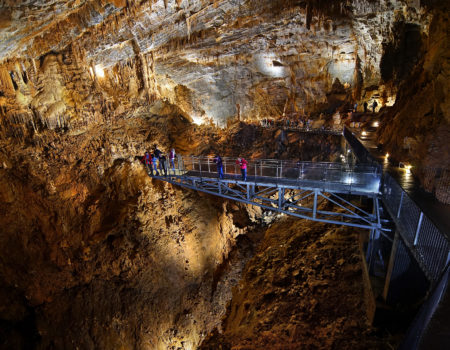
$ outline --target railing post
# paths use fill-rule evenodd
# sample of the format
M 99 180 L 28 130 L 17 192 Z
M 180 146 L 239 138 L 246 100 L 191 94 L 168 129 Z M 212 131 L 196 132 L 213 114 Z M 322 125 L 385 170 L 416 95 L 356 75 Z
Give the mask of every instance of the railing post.
M 400 218 L 400 216 L 403 200 L 404 196 L 404 192 L 402 189 L 401 196 L 398 209 L 397 214 L 397 218 Z
M 314 195 L 313 212 L 313 216 L 314 220 L 316 218 L 317 210 L 317 201 L 318 191 L 316 188 L 314 191 Z
M 423 218 L 423 212 L 420 212 L 419 220 L 418 222 L 416 231 L 413 245 L 416 246 L 418 241 L 420 230 Z
M 282 178 L 282 170 L 283 168 L 282 161 L 280 161 L 280 178 Z
M 210 170 L 210 160 L 208 156 L 207 160 L 208 168 L 208 173 L 212 172 Z

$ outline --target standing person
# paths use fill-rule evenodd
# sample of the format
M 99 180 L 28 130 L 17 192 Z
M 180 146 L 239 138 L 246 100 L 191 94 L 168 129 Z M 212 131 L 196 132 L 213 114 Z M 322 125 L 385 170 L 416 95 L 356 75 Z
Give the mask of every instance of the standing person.
M 220 155 L 216 155 L 214 159 L 214 163 L 216 163 L 217 167 L 218 175 L 219 179 L 223 179 L 224 177 L 223 170 L 223 166 L 222 157 L 221 159 Z
M 152 161 L 151 156 L 148 151 L 146 151 L 144 157 L 144 162 L 146 166 L 147 170 L 147 172 L 150 172 L 153 177 Z
M 154 144 L 154 156 L 159 159 L 160 156 L 162 152 L 158 149 L 156 144 Z
M 363 105 L 364 109 L 364 113 L 367 113 L 368 104 L 366 100 Z
M 247 180 L 247 166 L 248 162 L 243 158 L 238 158 L 236 162 L 236 164 L 239 164 L 240 166 L 242 176 L 242 180 L 245 181 Z
M 157 176 L 159 176 L 158 167 L 157 165 L 158 159 L 154 153 L 150 156 L 152 156 L 153 169 L 154 169 L 156 177 Z
M 165 155 L 166 154 L 160 153 L 159 162 L 159 167 L 161 171 L 161 173 L 164 173 L 164 176 L 167 176 L 167 170 L 166 161 L 167 159 Z
M 172 168 L 175 172 L 175 166 L 174 161 L 176 154 L 175 155 L 175 150 L 173 147 L 169 154 L 169 159 L 171 166 L 172 164 Z
M 375 113 L 375 110 L 378 105 L 376 100 L 375 99 L 372 105 L 373 111 L 373 113 Z
M 355 103 L 353 108 L 353 112 L 356 113 L 357 111 L 357 109 L 358 103 Z

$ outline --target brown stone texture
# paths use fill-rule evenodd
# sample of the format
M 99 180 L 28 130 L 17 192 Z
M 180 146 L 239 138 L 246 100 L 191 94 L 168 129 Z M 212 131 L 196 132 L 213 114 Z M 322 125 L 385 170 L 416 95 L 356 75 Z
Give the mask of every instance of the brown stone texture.
M 354 230 L 341 228 L 330 228 L 323 225 L 290 218 L 286 218 L 271 226 L 266 232 L 265 236 L 255 255 L 249 262 L 244 270 L 242 279 L 233 290 L 233 298 L 228 307 L 227 315 L 220 328 L 216 329 L 202 344 L 201 349 L 385 349 L 387 345 L 386 341 L 377 337 L 370 326 L 369 299 L 364 299 L 363 267 L 358 245 L 358 235 Z
M 223 155 L 233 157 L 336 161 L 343 152 L 341 140 L 334 136 L 308 135 L 286 130 L 260 128 L 259 122 L 265 118 L 310 119 L 314 127 L 333 127 L 333 113 L 338 109 L 343 123 L 348 122 L 347 111 L 356 102 L 379 101 L 381 124 L 377 138 L 395 159 L 412 162 L 426 189 L 443 202 L 449 201 L 448 3 L 441 0 L 369 0 L 151 0 L 147 1 L 103 0 L 5 0 L 0 2 L 0 250 L 0 348 L 13 349 L 195 349 L 210 331 L 217 330 L 207 343 L 238 348 L 303 348 L 372 348 L 383 347 L 368 323 L 369 304 L 363 282 L 357 232 L 285 220 L 265 229 L 280 218 L 261 210 L 175 187 L 149 178 L 138 158 L 155 145 L 166 151 L 174 147 L 179 154 Z M 240 283 L 241 272 L 260 242 L 262 244 Z

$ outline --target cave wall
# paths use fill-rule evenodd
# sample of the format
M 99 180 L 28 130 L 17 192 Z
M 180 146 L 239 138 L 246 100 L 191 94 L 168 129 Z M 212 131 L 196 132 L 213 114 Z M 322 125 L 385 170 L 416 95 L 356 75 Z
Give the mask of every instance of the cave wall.
M 428 33 L 418 32 L 418 28 L 404 23 L 399 24 L 404 28 L 403 36 L 397 38 L 387 49 L 389 53 L 386 64 L 388 68 L 386 74 L 398 81 L 399 87 L 397 102 L 392 108 L 384 113 L 381 126 L 378 132 L 378 137 L 385 150 L 394 156 L 396 160 L 414 164 L 413 173 L 419 177 L 426 190 L 434 193 L 439 200 L 448 203 L 450 183 L 450 148 L 448 140 L 450 136 L 450 106 L 449 87 L 450 61 L 448 56 L 449 48 L 449 11 L 436 13 L 430 24 Z
M 104 125 L 95 130 L 61 134 L 57 129 L 38 136 L 40 141 L 32 145 L 2 143 L 0 154 L 0 247 L 4 253 L 0 259 L 0 296 L 9 301 L 0 308 L 1 347 L 20 349 L 27 340 L 35 347 L 42 349 L 57 348 L 82 348 L 165 349 L 171 346 L 192 348 L 217 324 L 225 310 L 225 304 L 237 279 L 224 283 L 223 278 L 214 275 L 217 268 L 228 258 L 237 236 L 251 229 L 252 223 L 244 207 L 229 207 L 226 202 L 190 191 L 184 191 L 150 179 L 139 160 L 133 159 L 156 142 L 161 148 L 168 147 L 168 136 L 148 139 L 149 135 L 162 135 L 160 126 L 153 126 L 143 116 L 114 126 Z M 246 260 L 241 256 L 232 269 L 240 270 Z
M 382 55 L 401 33 L 399 23 L 417 27 L 422 35 L 427 33 L 432 15 L 416 1 L 383 1 L 375 2 L 366 0 L 329 2 L 315 1 L 193 1 L 158 0 L 131 4 L 119 1 L 87 1 L 64 19 L 46 24 L 47 28 L 31 33 L 26 51 L 19 43 L 13 48 L 6 48 L 1 69 L 1 91 L 8 97 L 0 102 L 10 119 L 15 118 L 17 106 L 27 115 L 39 104 L 53 102 L 47 108 L 48 119 L 55 119 L 56 115 L 69 115 L 69 119 L 80 118 L 87 122 L 88 116 L 84 115 L 87 95 L 95 103 L 114 100 L 114 108 L 162 98 L 175 105 L 187 116 L 198 123 L 211 120 L 222 126 L 230 118 L 255 119 L 278 116 L 284 113 L 330 111 L 349 103 L 377 98 L 380 106 L 394 104 L 397 91 L 395 81 L 399 76 L 389 76 L 390 58 Z M 60 86 L 52 86 L 54 90 L 63 89 L 69 95 L 77 94 L 82 96 L 66 96 L 66 101 L 55 93 L 52 102 L 48 100 L 49 91 L 45 79 L 60 81 Z M 52 51 L 58 58 L 59 67 L 50 67 L 47 56 Z M 13 93 L 7 73 L 12 73 L 19 92 Z M 63 80 L 53 77 L 46 69 L 60 70 Z M 22 80 L 25 70 L 30 77 L 28 84 Z M 105 77 L 98 76 L 96 68 L 105 72 Z M 64 116 L 63 125 L 68 124 Z
M 0 247 L 4 253 L 0 258 L 0 296 L 8 302 L 0 307 L 0 323 L 21 344 L 19 328 L 30 322 L 29 336 L 38 338 L 42 348 L 111 348 L 119 343 L 124 349 L 193 346 L 215 325 L 223 313 L 229 290 L 213 290 L 213 271 L 223 262 L 245 224 L 236 224 L 239 210 L 209 198 L 152 183 L 135 158 L 156 143 L 166 149 L 175 144 L 178 152 L 211 151 L 196 137 L 189 122 L 204 123 L 211 121 L 222 126 L 239 115 L 240 119 L 257 119 L 292 113 L 318 113 L 344 107 L 346 103 L 376 99 L 385 108 L 380 138 L 389 152 L 435 168 L 448 158 L 448 18 L 442 3 L 430 1 L 323 1 L 157 0 L 138 2 L 96 0 L 42 3 L 35 1 L 7 1 L 7 10 L 0 13 L 1 52 L 0 77 Z M 291 158 L 302 144 L 295 134 L 267 133 L 255 136 L 275 140 L 273 148 L 263 148 L 252 154 Z M 235 143 L 250 153 L 256 144 L 254 131 L 243 129 L 223 150 L 232 152 Z M 156 128 L 149 123 L 149 116 L 159 114 L 163 122 Z M 320 149 L 338 154 L 336 144 L 324 142 Z

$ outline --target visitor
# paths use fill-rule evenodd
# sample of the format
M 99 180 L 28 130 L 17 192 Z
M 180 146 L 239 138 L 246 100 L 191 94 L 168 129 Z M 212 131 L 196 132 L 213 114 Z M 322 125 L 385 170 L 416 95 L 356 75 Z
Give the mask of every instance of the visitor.
M 156 144 L 154 144 L 154 156 L 159 159 L 162 152 L 158 149 Z
M 153 168 L 155 172 L 155 176 L 159 176 L 158 167 L 158 158 L 154 153 L 150 156 L 152 156 L 152 160 Z
M 175 166 L 174 161 L 176 154 L 175 155 L 175 150 L 173 147 L 169 154 L 169 157 L 170 163 L 172 166 L 173 171 L 175 171 Z
M 367 113 L 368 104 L 366 100 L 363 105 L 364 109 L 364 113 Z
M 145 164 L 147 169 L 147 173 L 151 173 L 152 177 L 153 176 L 152 161 L 151 156 L 148 151 L 146 151 L 144 157 L 144 164 Z
M 375 110 L 378 105 L 376 100 L 375 99 L 372 105 L 373 111 L 373 113 L 375 113 Z
M 215 162 L 217 166 L 217 170 L 219 179 L 223 179 L 224 177 L 223 169 L 223 165 L 222 158 L 221 159 L 220 155 L 216 155 L 214 159 L 214 164 Z
M 239 164 L 240 166 L 242 176 L 242 180 L 245 181 L 247 180 L 247 166 L 248 162 L 243 158 L 238 158 L 236 162 L 236 164 Z
M 159 162 L 159 167 L 161 171 L 161 173 L 164 173 L 164 176 L 167 176 L 167 172 L 166 161 L 167 159 L 165 155 L 166 154 L 160 153 Z
M 358 103 L 355 103 L 353 108 L 353 112 L 356 113 L 357 111 L 357 109 Z

